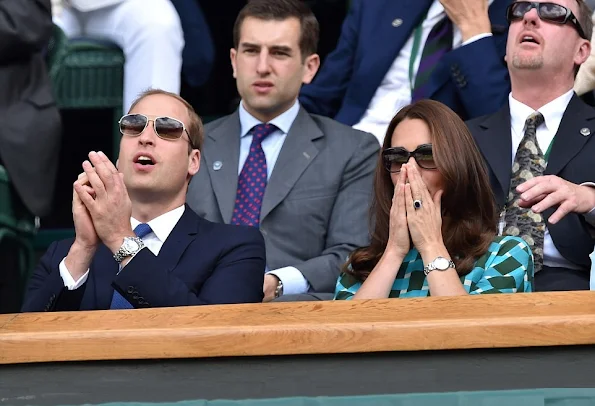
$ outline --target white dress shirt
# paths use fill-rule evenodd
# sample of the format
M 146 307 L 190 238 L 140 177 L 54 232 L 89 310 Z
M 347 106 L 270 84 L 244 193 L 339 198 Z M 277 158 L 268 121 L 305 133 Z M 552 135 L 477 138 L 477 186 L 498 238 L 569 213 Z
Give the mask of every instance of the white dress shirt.
M 411 82 L 415 82 L 415 75 L 418 69 L 423 51 L 423 47 L 432 29 L 446 14 L 443 6 L 438 0 L 434 0 L 422 25 L 420 48 L 413 63 L 414 69 L 414 77 L 409 79 L 409 66 L 412 55 L 415 31 L 413 32 L 400 51 L 374 95 L 366 111 L 360 121 L 352 127 L 354 128 L 374 134 L 382 145 L 389 123 L 395 114 L 403 107 L 411 103 L 411 95 L 412 89 Z M 453 49 L 463 46 L 492 35 L 490 32 L 477 35 L 462 43 L 462 33 L 455 24 L 453 32 Z M 489 5 L 494 1 L 490 0 Z
M 142 238 L 143 242 L 148 249 L 156 256 L 158 255 L 162 246 L 182 216 L 185 210 L 185 206 L 183 205 L 157 217 L 147 223 L 151 228 L 152 232 Z M 70 290 L 75 290 L 84 284 L 88 278 L 89 270 L 75 282 L 65 264 L 64 258 L 59 265 L 59 270 L 65 286 Z M 141 222 L 131 216 L 131 224 L 133 231 Z M 135 259 L 132 257 L 129 263 Z
M 545 155 L 557 132 L 561 122 L 564 113 L 575 91 L 571 90 L 538 109 L 545 119 L 544 123 L 537 128 L 536 133 L 537 141 L 542 152 Z M 532 108 L 514 99 L 510 93 L 509 98 L 510 114 L 511 118 L 512 160 L 511 164 L 514 163 L 514 158 L 519 145 L 524 135 L 526 119 L 535 112 Z M 544 238 L 544 265 L 551 267 L 558 267 L 581 270 L 582 268 L 564 258 L 556 248 L 547 227 L 546 226 Z M 595 211 L 592 209 L 589 213 L 585 214 L 585 219 L 591 224 L 595 224 Z M 595 186 L 595 184 L 590 183 L 586 183 L 582 185 Z
M 269 180 L 284 142 L 291 127 L 300 110 L 300 105 L 297 100 L 292 107 L 269 122 L 279 128 L 265 138 L 261 143 L 267 164 L 267 178 Z M 266 270 L 265 272 L 270 273 L 278 277 L 283 284 L 283 294 L 296 294 L 308 292 L 310 286 L 308 282 L 300 271 L 296 267 L 289 266 L 273 270 Z M 256 125 L 264 123 L 247 112 L 241 102 L 239 108 L 240 130 L 240 150 L 238 170 L 239 175 L 248 156 L 252 139 L 251 129 Z
M 590 281 L 590 290 L 595 290 L 595 248 L 594 250 L 590 255 L 591 262 Z

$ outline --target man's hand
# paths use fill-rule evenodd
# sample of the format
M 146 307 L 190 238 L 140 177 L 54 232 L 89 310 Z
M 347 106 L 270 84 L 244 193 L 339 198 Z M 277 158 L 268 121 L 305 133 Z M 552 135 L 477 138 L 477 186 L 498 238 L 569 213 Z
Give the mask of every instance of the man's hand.
M 491 33 L 491 25 L 488 13 L 488 0 L 439 0 L 443 6 L 448 17 L 461 31 L 463 42 L 477 35 L 487 33 Z
M 75 281 L 84 275 L 89 267 L 96 250 L 99 243 L 99 239 L 95 230 L 91 216 L 75 189 L 78 187 L 94 198 L 95 194 L 90 185 L 86 173 L 81 173 L 73 186 L 73 197 L 72 208 L 73 220 L 75 228 L 75 240 L 65 260 L 66 267 Z
M 275 299 L 275 291 L 277 287 L 279 282 L 279 278 L 272 274 L 266 274 L 264 278 L 264 284 L 263 288 L 264 296 L 263 302 L 269 302 Z
M 550 216 L 548 222 L 554 224 L 561 220 L 565 215 L 571 212 L 584 214 L 595 208 L 595 188 L 588 186 L 582 186 L 574 184 L 554 175 L 547 175 L 535 177 L 523 183 L 517 187 L 517 191 L 521 194 L 519 204 L 522 207 L 530 207 L 535 213 L 540 213 L 555 205 L 559 205 L 558 209 Z
M 75 191 L 89 212 L 99 239 L 114 253 L 118 251 L 125 237 L 131 237 L 135 236 L 130 224 L 131 210 L 131 202 L 122 178 L 115 167 L 103 153 L 89 152 L 89 161 L 83 162 L 83 169 L 95 194 L 95 199 L 90 192 L 81 185 L 75 183 Z

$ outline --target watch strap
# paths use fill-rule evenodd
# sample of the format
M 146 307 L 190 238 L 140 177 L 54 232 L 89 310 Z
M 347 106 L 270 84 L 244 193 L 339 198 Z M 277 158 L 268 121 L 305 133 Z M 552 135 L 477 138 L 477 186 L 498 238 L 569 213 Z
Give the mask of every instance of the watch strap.
M 112 256 L 117 263 L 121 263 L 126 257 L 133 256 L 146 246 L 145 245 L 141 238 L 137 237 L 125 237 L 123 242 L 121 246 L 117 252 Z M 137 249 L 131 251 L 126 248 L 126 242 L 131 239 L 137 243 Z
M 427 276 L 431 271 L 439 269 L 435 266 L 435 262 L 439 259 L 446 259 L 448 262 L 448 267 L 438 270 L 443 271 L 450 269 L 450 268 L 455 269 L 456 269 L 455 263 L 450 259 L 440 256 L 429 263 L 425 266 L 423 271 L 425 276 Z

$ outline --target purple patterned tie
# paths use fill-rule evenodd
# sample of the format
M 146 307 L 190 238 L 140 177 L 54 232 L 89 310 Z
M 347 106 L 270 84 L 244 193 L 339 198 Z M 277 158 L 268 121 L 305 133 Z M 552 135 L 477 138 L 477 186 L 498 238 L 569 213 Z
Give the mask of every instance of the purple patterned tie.
M 278 129 L 277 127 L 271 124 L 258 124 L 252 130 L 253 139 L 251 143 L 250 150 L 238 179 L 238 185 L 234 210 L 230 224 L 254 226 L 258 226 L 260 221 L 260 214 L 264 193 L 267 183 L 267 167 L 266 158 L 261 143 L 266 137 Z
M 442 56 L 452 49 L 453 37 L 453 24 L 446 16 L 436 24 L 432 29 L 427 39 L 421 56 L 420 63 L 416 76 L 414 87 L 412 90 L 412 102 L 428 97 L 428 87 L 431 75 Z

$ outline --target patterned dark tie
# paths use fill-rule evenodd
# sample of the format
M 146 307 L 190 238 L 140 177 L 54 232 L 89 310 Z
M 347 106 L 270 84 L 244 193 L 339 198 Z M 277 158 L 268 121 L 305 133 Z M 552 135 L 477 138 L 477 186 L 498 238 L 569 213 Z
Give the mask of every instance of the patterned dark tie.
M 547 164 L 536 138 L 536 129 L 545 122 L 542 113 L 536 112 L 528 117 L 525 124 L 525 132 L 516 153 L 512 168 L 510 187 L 505 215 L 505 224 L 504 234 L 519 236 L 525 240 L 531 247 L 534 255 L 534 272 L 538 272 L 543 264 L 543 245 L 545 229 L 545 225 L 542 215 L 534 212 L 529 208 L 523 208 L 518 205 L 520 195 L 516 190 L 517 186 L 532 178 L 543 174 Z
M 116 289 L 114 291 L 110 307 L 110 309 L 132 309 L 134 308 Z M 152 232 L 151 227 L 145 223 L 141 223 L 134 229 L 134 233 L 141 239 Z
M 252 130 L 253 139 L 251 143 L 250 150 L 238 179 L 238 186 L 236 195 L 235 206 L 230 224 L 254 226 L 258 226 L 260 221 L 260 214 L 263 198 L 267 183 L 267 167 L 266 158 L 261 143 L 266 137 L 278 129 L 275 125 L 269 124 L 258 124 Z
M 432 29 L 427 39 L 423 49 L 412 92 L 412 102 L 429 97 L 428 90 L 431 75 L 442 56 L 452 49 L 453 39 L 453 24 L 447 17 L 443 17 Z

